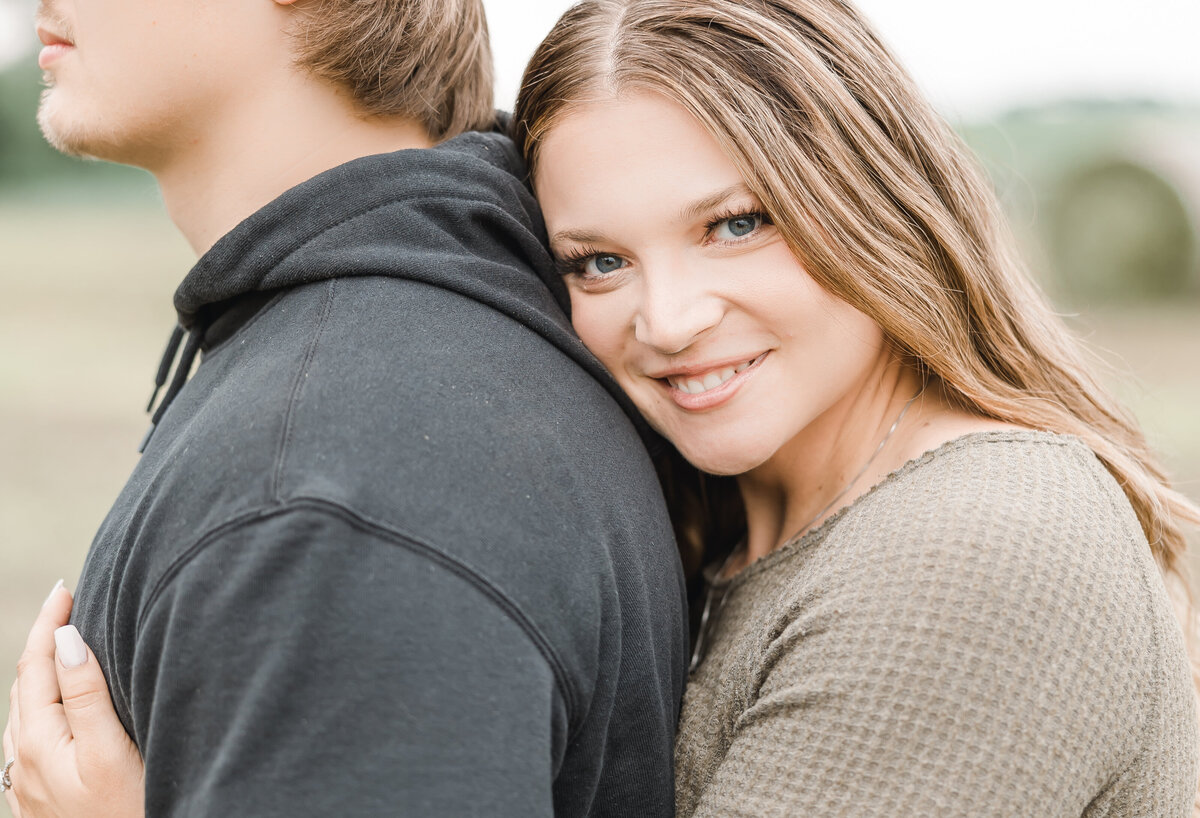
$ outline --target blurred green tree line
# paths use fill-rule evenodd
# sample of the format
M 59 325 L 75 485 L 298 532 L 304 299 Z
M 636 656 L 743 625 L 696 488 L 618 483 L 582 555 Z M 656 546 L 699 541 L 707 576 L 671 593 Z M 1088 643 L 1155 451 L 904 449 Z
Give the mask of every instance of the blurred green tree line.
M 1184 298 L 1200 302 L 1200 110 L 1136 101 L 1071 101 L 1014 110 L 988 121 L 960 124 L 960 129 L 989 172 L 1031 260 L 1033 270 L 1057 301 L 1070 304 L 1160 300 Z M 42 84 L 41 73 L 31 55 L 0 72 L 0 198 L 24 201 L 153 200 L 155 188 L 149 174 L 123 167 L 61 156 L 46 144 L 35 121 Z

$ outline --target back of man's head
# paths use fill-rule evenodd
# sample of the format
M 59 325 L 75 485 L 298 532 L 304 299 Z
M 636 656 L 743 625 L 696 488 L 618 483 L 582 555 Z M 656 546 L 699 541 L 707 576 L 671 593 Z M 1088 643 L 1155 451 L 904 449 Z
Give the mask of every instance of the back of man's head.
M 298 63 L 320 77 L 346 88 L 366 115 L 403 116 L 421 122 L 435 142 L 468 130 L 487 128 L 494 118 L 492 60 L 482 0 L 307 0 L 297 5 L 296 37 Z

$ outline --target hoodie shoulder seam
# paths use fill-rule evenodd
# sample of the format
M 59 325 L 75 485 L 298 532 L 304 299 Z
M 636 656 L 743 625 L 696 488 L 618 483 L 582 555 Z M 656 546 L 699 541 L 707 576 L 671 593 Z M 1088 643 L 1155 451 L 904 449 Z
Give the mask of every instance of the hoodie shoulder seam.
M 378 522 L 342 504 L 317 496 L 298 496 L 279 502 L 275 505 L 250 509 L 206 530 L 178 555 L 165 569 L 153 584 L 149 593 L 140 607 L 135 622 L 135 633 L 141 633 L 149 612 L 187 565 L 191 563 L 204 551 L 228 534 L 264 521 L 287 515 L 307 512 L 334 517 L 364 534 L 417 555 L 453 574 L 474 587 L 522 631 L 529 638 L 550 668 L 567 709 L 572 734 L 580 716 L 577 694 L 564 664 L 551 643 L 515 600 L 498 585 L 469 565 L 431 543 Z
M 332 279 L 327 282 L 326 290 L 317 327 L 308 346 L 304 359 L 296 374 L 286 407 L 279 446 L 275 461 L 275 467 L 272 479 L 270 495 L 274 500 L 279 501 L 288 451 L 290 447 L 294 427 L 295 411 L 308 378 L 308 373 L 315 355 L 318 344 L 327 325 L 333 302 L 333 292 L 337 279 Z

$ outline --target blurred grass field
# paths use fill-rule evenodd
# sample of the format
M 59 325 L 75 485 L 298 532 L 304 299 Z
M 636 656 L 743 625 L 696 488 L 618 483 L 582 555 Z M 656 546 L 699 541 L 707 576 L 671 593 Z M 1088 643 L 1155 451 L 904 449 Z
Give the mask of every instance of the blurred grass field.
M 7 684 L 28 626 L 46 593 L 60 576 L 72 588 L 93 534 L 137 459 L 135 448 L 148 423 L 143 411 L 163 344 L 174 321 L 171 292 L 193 262 L 192 254 L 152 196 L 113 203 L 64 205 L 61 201 L 28 202 L 0 199 L 0 532 L 0 656 L 7 665 L 0 678 Z M 1200 499 L 1200 429 L 1196 409 L 1200 404 L 1200 303 L 1194 299 L 1164 305 L 1082 312 L 1069 320 L 1114 365 L 1113 384 L 1143 422 L 1184 492 Z
M 157 360 L 174 320 L 170 299 L 175 285 L 192 263 L 192 254 L 159 207 L 127 203 L 100 209 L 94 206 L 28 205 L 0 200 L 0 518 L 0 654 L 8 667 L 0 676 L 7 683 L 26 631 L 42 599 L 60 576 L 72 587 L 94 532 L 138 457 L 135 449 L 148 421 L 140 410 L 148 397 Z

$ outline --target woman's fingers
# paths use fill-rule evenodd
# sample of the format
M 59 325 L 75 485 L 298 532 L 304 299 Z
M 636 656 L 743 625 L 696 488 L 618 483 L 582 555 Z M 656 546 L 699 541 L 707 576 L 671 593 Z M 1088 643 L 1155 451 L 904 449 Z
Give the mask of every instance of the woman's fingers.
M 14 816 L 21 814 L 17 793 L 27 800 L 45 789 L 44 773 L 58 771 L 62 764 L 54 760 L 56 749 L 65 747 L 70 740 L 69 727 L 61 701 L 56 662 L 55 630 L 65 625 L 69 619 L 73 601 L 59 581 L 52 590 L 37 615 L 17 667 L 17 678 L 10 691 L 10 713 L 3 737 L 4 761 L 16 759 L 9 773 L 13 786 L 5 791 L 5 799 Z
M 97 660 L 74 626 L 68 625 L 56 630 L 54 636 L 57 649 L 57 660 L 55 664 L 64 712 L 70 731 L 76 743 L 75 747 L 80 766 L 85 767 L 93 763 L 99 764 L 111 757 L 115 749 L 123 753 L 131 747 L 130 740 L 114 708 L 104 675 Z
M 51 592 L 31 628 L 25 649 L 18 663 L 17 683 L 19 692 L 16 703 L 19 725 L 18 730 L 36 730 L 40 740 L 53 741 L 70 736 L 60 704 L 61 700 L 55 663 L 54 631 L 69 620 L 72 601 L 70 594 L 63 589 L 60 581 Z M 21 741 L 21 732 L 15 734 L 17 742 Z

